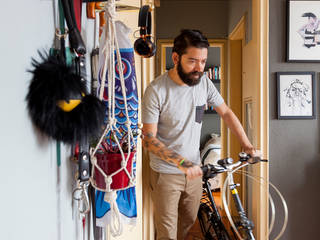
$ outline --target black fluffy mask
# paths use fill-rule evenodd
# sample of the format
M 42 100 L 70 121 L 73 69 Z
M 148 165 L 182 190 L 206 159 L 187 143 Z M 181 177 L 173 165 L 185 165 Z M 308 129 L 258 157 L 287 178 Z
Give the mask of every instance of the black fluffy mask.
M 88 95 L 85 81 L 81 79 L 80 75 L 75 74 L 72 67 L 67 66 L 64 60 L 58 56 L 49 56 L 40 54 L 42 62 L 40 63 L 33 59 L 32 65 L 35 69 L 30 71 L 33 75 L 26 98 L 28 111 L 33 124 L 43 133 L 49 137 L 67 143 L 83 142 L 96 137 L 101 133 L 105 114 L 105 106 L 99 99 L 92 95 Z M 61 101 L 68 102 L 75 99 L 81 102 L 70 111 L 63 111 L 57 104 Z

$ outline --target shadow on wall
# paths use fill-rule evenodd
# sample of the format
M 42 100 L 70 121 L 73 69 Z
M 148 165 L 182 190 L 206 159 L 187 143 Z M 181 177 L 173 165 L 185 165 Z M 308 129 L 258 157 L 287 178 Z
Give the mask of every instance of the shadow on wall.
M 291 222 L 289 232 L 289 239 L 316 239 L 319 234 L 319 214 L 320 192 L 318 188 L 320 181 L 320 153 L 313 160 L 306 164 L 304 169 L 299 169 L 304 173 L 305 179 L 304 183 L 297 187 L 292 189 L 293 190 L 289 196 L 289 200 L 288 205 L 290 206 L 289 219 L 293 219 L 296 220 Z M 312 211 L 312 207 L 314 207 L 314 211 Z M 301 159 L 302 161 L 305 159 Z
M 312 160 L 300 158 L 302 162 L 298 167 L 297 165 L 296 177 L 298 181 L 295 180 L 295 176 L 288 172 L 284 172 L 282 177 L 289 176 L 287 177 L 293 179 L 291 185 L 290 182 L 287 186 L 279 184 L 277 186 L 283 195 L 288 205 L 288 224 L 284 234 L 281 239 L 287 240 L 316 239 L 319 233 L 318 229 L 319 227 L 319 212 L 318 207 L 320 200 L 320 192 L 318 188 L 320 181 L 320 152 Z M 274 239 L 279 233 L 283 225 L 284 217 L 284 212 L 279 198 L 274 196 L 276 196 L 271 188 L 270 191 L 276 206 L 276 219 L 273 231 L 269 239 Z M 296 156 L 302 155 L 298 153 L 301 146 L 296 148 L 297 153 Z M 304 182 L 300 181 L 303 175 Z M 314 212 L 312 209 L 314 206 Z

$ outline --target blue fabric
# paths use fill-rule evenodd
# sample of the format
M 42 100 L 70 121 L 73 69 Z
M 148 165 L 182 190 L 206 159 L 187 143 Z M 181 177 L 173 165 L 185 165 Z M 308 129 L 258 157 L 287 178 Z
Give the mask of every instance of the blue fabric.
M 133 218 L 137 217 L 137 211 L 136 198 L 135 187 L 130 187 L 132 188 L 117 191 L 117 198 L 116 200 L 120 213 L 129 218 Z M 100 191 L 96 191 L 96 217 L 98 218 L 102 218 L 110 209 L 110 205 L 109 203 L 104 201 L 104 197 L 105 193 Z

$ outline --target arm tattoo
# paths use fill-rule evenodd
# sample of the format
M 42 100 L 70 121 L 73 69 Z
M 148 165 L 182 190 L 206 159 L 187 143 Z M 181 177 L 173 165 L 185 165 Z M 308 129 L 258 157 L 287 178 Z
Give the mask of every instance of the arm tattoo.
M 193 163 L 187 160 L 185 160 L 180 165 L 180 163 L 184 158 L 180 155 L 172 150 L 167 148 L 164 144 L 155 137 L 154 137 L 152 133 L 146 133 L 144 138 L 143 139 L 144 147 L 148 149 L 148 151 L 149 151 L 158 156 L 163 160 L 174 165 L 175 165 L 183 171 L 184 171 L 188 168 L 192 167 L 195 165 Z
M 149 138 L 153 137 L 153 134 L 150 132 L 149 131 L 146 135 L 146 137 L 150 137 Z

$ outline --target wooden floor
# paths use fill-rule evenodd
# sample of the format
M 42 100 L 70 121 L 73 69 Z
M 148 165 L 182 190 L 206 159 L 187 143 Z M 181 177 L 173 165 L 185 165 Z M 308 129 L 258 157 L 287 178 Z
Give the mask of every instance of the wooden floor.
M 202 235 L 199 223 L 197 219 L 195 223 L 191 229 L 190 230 L 187 236 L 186 240 L 205 240 L 205 239 Z M 221 196 L 220 192 L 213 192 L 212 191 L 215 202 L 216 203 L 218 208 L 221 208 L 222 204 Z
M 202 235 L 200 227 L 198 220 L 198 218 L 195 223 L 191 229 L 190 230 L 187 236 L 186 240 L 203 240 L 205 239 Z

